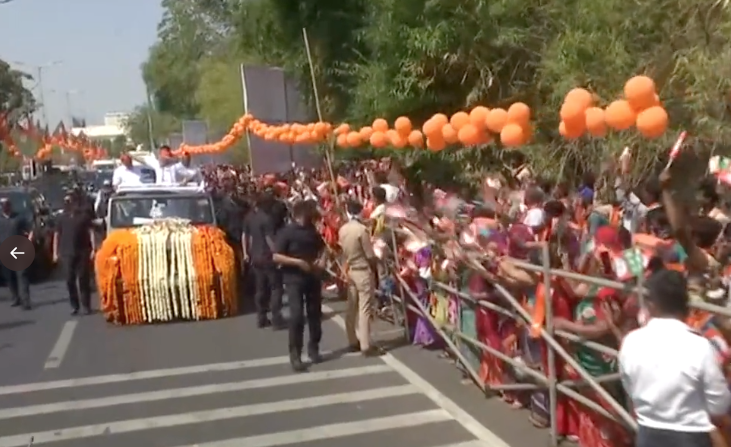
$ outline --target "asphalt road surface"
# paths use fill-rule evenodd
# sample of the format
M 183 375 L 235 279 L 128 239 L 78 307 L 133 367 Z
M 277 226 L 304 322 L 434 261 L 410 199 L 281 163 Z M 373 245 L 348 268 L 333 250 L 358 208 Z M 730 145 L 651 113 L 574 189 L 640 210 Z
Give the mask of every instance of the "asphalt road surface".
M 288 366 L 286 333 L 256 329 L 251 315 L 218 321 L 118 328 L 105 323 L 100 315 L 70 317 L 62 285 L 56 281 L 31 287 L 36 307 L 31 312 L 9 307 L 6 290 L 0 290 L 0 447 L 25 447 L 33 440 L 33 445 L 60 447 L 226 447 L 230 446 L 253 447 L 295 446 L 308 447 L 457 447 L 546 445 L 546 433 L 530 428 L 525 419 L 493 399 L 488 401 L 474 386 L 461 384 L 455 367 L 432 353 L 407 345 L 382 358 L 368 359 L 341 353 L 345 340 L 337 303 L 324 326 L 323 350 L 329 352 L 327 361 L 302 374 L 293 374 Z M 392 329 L 380 324 L 383 336 Z

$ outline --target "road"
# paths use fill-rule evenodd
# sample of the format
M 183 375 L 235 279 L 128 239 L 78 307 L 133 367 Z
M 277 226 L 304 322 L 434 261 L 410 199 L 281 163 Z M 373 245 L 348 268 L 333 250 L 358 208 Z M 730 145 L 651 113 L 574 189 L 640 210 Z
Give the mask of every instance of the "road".
M 381 358 L 365 359 L 357 355 L 343 355 L 344 336 L 339 303 L 329 310 L 324 329 L 323 350 L 327 352 L 327 362 L 312 366 L 307 374 L 292 374 L 286 357 L 287 333 L 256 329 L 251 315 L 218 321 L 118 328 L 105 323 L 100 315 L 70 318 L 61 283 L 51 282 L 31 287 L 37 307 L 30 312 L 9 308 L 7 299 L 0 304 L 0 447 L 25 447 L 33 437 L 35 445 L 59 447 L 194 447 L 269 447 L 291 445 L 306 447 L 463 447 L 523 445 L 545 445 L 545 433 L 534 430 L 525 422 L 525 414 L 519 417 L 495 400 L 485 400 L 475 387 L 460 385 L 454 366 L 416 347 L 402 347 Z

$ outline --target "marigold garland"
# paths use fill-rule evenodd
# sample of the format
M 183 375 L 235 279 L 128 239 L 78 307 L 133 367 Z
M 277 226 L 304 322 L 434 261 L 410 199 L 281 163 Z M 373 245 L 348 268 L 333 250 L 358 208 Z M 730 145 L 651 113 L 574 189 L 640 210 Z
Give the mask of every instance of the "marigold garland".
M 109 234 L 96 256 L 95 264 L 102 311 L 109 322 L 122 325 L 162 322 L 181 320 L 215 319 L 237 314 L 237 273 L 233 249 L 226 242 L 223 232 L 216 228 L 207 226 L 196 227 L 180 220 L 169 220 L 128 230 L 116 230 Z

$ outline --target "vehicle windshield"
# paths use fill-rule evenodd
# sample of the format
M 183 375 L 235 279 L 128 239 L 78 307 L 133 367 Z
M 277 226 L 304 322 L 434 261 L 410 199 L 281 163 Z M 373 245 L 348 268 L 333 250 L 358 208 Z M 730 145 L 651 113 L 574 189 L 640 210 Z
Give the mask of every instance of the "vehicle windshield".
M 13 211 L 19 214 L 32 214 L 32 208 L 30 195 L 28 193 L 19 191 L 0 191 L 0 199 L 7 199 L 10 203 Z
M 95 173 L 93 180 L 93 185 L 95 190 L 100 190 L 106 181 L 110 186 L 112 181 L 113 175 L 113 171 L 100 171 Z
M 132 197 L 116 197 L 112 199 L 109 219 L 111 228 L 124 228 L 140 226 L 151 223 L 158 219 L 177 218 L 190 220 L 193 225 L 214 224 L 210 197 L 204 196 L 183 196 L 167 195 L 163 197 L 142 197 L 138 196 Z

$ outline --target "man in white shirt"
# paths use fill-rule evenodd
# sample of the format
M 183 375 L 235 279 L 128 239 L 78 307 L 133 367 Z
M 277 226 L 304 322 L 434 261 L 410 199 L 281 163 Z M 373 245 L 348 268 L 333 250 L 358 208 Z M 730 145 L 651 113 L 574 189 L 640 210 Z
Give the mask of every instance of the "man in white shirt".
M 541 189 L 536 187 L 530 187 L 525 192 L 524 199 L 524 203 L 527 209 L 522 219 L 522 223 L 532 229 L 536 233 L 542 229 L 546 223 L 546 214 L 543 208 L 544 195 Z
M 112 180 L 112 187 L 116 189 L 119 185 L 139 185 L 143 184 L 141 177 L 141 173 L 140 169 L 134 166 L 131 157 L 124 153 L 120 158 L 121 165 L 114 170 Z
M 715 430 L 711 418 L 727 414 L 731 401 L 731 394 L 719 363 L 719 356 L 711 342 L 685 324 L 689 309 L 687 287 L 687 281 L 681 273 L 669 270 L 659 270 L 645 282 L 649 293 L 645 303 L 650 319 L 647 325 L 628 334 L 624 339 L 619 355 L 620 370 L 623 384 L 633 403 L 639 428 L 635 447 L 712 447 L 710 433 Z
M 174 167 L 173 174 L 174 178 L 173 179 L 174 183 L 192 185 L 201 184 L 203 180 L 202 174 L 198 168 L 191 167 L 191 156 L 186 152 L 181 155 L 180 160 Z
M 387 174 L 383 172 L 379 172 L 374 175 L 375 179 L 375 183 L 385 191 L 386 195 L 386 203 L 394 203 L 398 200 L 400 193 L 400 189 L 396 186 L 392 185 L 388 180 Z
M 160 146 L 158 158 L 151 154 L 135 157 L 135 160 L 154 170 L 157 184 L 174 184 L 175 182 L 176 161 L 169 146 Z

